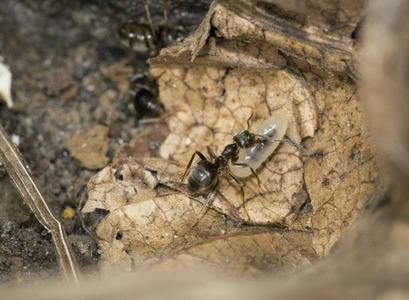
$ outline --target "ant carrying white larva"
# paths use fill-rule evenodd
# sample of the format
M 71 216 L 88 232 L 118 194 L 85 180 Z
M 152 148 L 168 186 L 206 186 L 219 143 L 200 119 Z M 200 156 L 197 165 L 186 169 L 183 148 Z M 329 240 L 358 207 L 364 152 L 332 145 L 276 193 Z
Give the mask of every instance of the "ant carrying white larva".
M 197 151 L 193 154 L 182 177 L 182 183 L 191 166 L 196 155 L 201 159 L 192 170 L 188 178 L 188 188 L 191 193 L 195 195 L 207 195 L 216 190 L 221 175 L 228 170 L 228 175 L 235 181 L 239 183 L 244 198 L 244 193 L 240 178 L 244 178 L 252 175 L 256 176 L 259 187 L 261 183 L 255 171 L 259 168 L 263 162 L 267 160 L 278 146 L 286 132 L 288 123 L 286 117 L 278 113 L 274 113 L 258 127 L 255 133 L 251 133 L 248 129 L 240 133 L 233 136 L 234 143 L 227 145 L 220 156 L 216 156 L 210 147 L 207 145 L 207 151 L 212 160 L 208 160 L 201 152 Z M 250 117 L 247 122 L 249 126 Z

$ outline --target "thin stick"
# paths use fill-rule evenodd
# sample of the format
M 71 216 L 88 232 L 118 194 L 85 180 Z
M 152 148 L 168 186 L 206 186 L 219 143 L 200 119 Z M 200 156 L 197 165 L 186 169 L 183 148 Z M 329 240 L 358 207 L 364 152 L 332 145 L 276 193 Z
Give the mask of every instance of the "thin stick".
M 59 222 L 50 209 L 45 199 L 41 194 L 33 180 L 30 172 L 20 153 L 10 140 L 7 135 L 3 127 L 0 124 L 0 159 L 3 162 L 12 182 L 19 192 L 24 200 L 41 224 L 51 233 L 54 244 L 57 254 L 57 258 L 60 269 L 60 273 L 64 280 L 78 284 L 78 274 L 76 261 L 71 251 L 72 251 L 61 223 Z

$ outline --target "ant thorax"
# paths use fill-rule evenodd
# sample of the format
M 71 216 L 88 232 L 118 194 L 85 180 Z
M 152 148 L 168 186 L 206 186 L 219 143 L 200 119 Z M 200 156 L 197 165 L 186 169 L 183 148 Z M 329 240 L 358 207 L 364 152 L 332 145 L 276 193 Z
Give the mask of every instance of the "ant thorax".
M 254 133 L 252 138 L 249 138 L 245 131 L 235 136 L 235 140 L 238 145 L 242 144 L 245 147 L 241 147 L 237 160 L 235 162 L 229 161 L 228 165 L 230 173 L 237 177 L 242 178 L 252 175 L 254 171 L 258 169 L 264 161 L 266 161 L 278 146 L 286 133 L 288 124 L 287 119 L 284 115 L 277 113 L 273 113 L 269 118 L 260 125 Z

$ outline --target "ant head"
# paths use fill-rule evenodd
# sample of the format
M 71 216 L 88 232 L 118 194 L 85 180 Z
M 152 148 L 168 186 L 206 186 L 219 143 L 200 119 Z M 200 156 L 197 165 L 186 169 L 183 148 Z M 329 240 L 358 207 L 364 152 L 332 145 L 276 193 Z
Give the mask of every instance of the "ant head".
M 249 131 L 247 130 L 245 130 L 233 136 L 233 139 L 234 141 L 240 148 L 245 149 L 254 145 L 255 141 L 255 135 Z

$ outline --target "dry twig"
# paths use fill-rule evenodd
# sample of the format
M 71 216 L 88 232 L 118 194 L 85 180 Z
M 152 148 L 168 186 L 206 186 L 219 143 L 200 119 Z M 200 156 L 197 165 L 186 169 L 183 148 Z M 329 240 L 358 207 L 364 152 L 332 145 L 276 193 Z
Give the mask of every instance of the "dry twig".
M 54 215 L 50 209 L 45 199 L 40 192 L 33 180 L 30 172 L 20 153 L 10 140 L 7 135 L 3 127 L 0 124 L 0 159 L 3 162 L 12 182 L 19 192 L 24 200 L 41 224 L 51 233 L 57 253 L 57 257 L 62 277 L 67 281 L 78 284 L 78 274 L 76 261 L 72 252 L 62 225 Z

